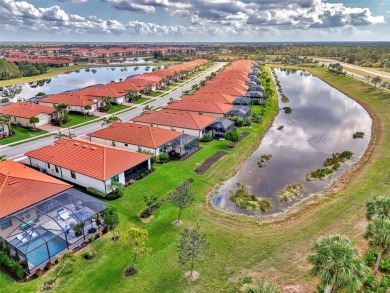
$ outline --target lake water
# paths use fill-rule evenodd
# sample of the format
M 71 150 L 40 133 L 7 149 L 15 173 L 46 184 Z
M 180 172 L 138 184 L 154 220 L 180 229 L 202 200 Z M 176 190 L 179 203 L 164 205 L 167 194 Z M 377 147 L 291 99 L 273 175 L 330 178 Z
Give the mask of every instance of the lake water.
M 16 86 L 10 87 L 13 88 L 19 87 L 13 96 L 13 94 L 3 94 L 4 97 L 10 97 L 11 102 L 15 102 L 19 99 L 23 99 L 27 100 L 33 97 L 40 92 L 43 92 L 48 95 L 66 91 L 74 90 L 97 84 L 105 84 L 114 81 L 118 81 L 121 79 L 125 79 L 130 76 L 138 75 L 147 72 L 146 66 L 123 66 L 121 67 L 100 67 L 83 69 L 59 75 L 48 79 L 30 83 L 26 83 Z M 153 66 L 150 66 L 148 72 L 152 71 Z
M 370 140 L 372 122 L 369 115 L 362 106 L 342 93 L 307 72 L 301 71 L 296 72 L 275 70 L 284 93 L 289 99 L 288 103 L 279 102 L 280 108 L 289 107 L 293 110 L 291 114 L 287 114 L 281 109 L 271 128 L 264 137 L 259 148 L 247 159 L 238 173 L 222 185 L 214 197 L 212 202 L 216 207 L 239 213 L 250 214 L 269 214 L 281 212 L 311 194 L 321 192 L 335 178 L 339 176 L 344 172 L 364 154 Z M 237 183 L 247 186 L 250 192 L 261 198 L 266 198 L 272 201 L 272 208 L 265 213 L 259 211 L 255 212 L 241 209 L 234 204 L 229 198 L 232 191 L 237 189 Z M 304 178 L 309 172 L 322 167 L 324 160 L 337 152 L 341 152 L 346 150 L 352 151 L 354 156 L 328 179 L 321 181 L 308 181 Z M 281 191 L 289 184 L 301 183 L 304 187 L 302 196 L 291 201 L 282 202 L 276 194 Z M 272 158 L 265 167 L 259 168 L 257 164 L 261 155 L 271 154 Z M 357 131 L 366 133 L 363 139 L 353 139 L 352 135 Z M 276 129 L 281 125 L 285 127 L 281 130 Z M 241 144 L 246 143 L 244 138 Z

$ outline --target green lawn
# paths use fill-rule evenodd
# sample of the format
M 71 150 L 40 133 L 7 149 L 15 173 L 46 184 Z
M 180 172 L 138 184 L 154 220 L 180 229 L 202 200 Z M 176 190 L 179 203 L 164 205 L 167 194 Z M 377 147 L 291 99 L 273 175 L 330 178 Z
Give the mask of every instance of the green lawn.
M 107 113 L 107 114 L 111 114 L 127 109 L 129 109 L 129 106 L 121 105 L 112 105 L 112 107 Z
M 15 131 L 16 135 L 9 137 L 1 139 L 0 140 L 0 145 L 3 145 L 11 143 L 18 142 L 18 141 L 34 137 L 47 133 L 47 131 L 40 130 L 36 131 L 32 131 L 26 128 L 12 126 L 12 130 Z
M 153 97 L 157 97 L 163 94 L 163 93 L 158 91 L 156 92 L 152 92 L 151 96 Z
M 360 247 L 367 247 L 362 237 L 365 227 L 365 203 L 370 196 L 390 193 L 390 117 L 390 101 L 389 96 L 350 77 L 334 75 L 320 68 L 307 68 L 332 85 L 344 91 L 371 110 L 375 111 L 382 132 L 371 156 L 371 161 L 361 168 L 345 190 L 329 199 L 305 209 L 288 220 L 272 224 L 264 224 L 258 219 L 232 215 L 217 211 L 209 207 L 206 196 L 216 186 L 233 175 L 235 171 L 257 146 L 278 110 L 274 99 L 265 114 L 263 123 L 240 129 L 251 133 L 233 149 L 227 148 L 228 141 L 217 141 L 201 144 L 202 149 L 186 160 L 157 166 L 157 170 L 146 178 L 127 188 L 124 197 L 111 203 L 119 209 L 121 221 L 119 231 L 127 226 L 143 227 L 148 230 L 150 237 L 147 245 L 153 248 L 149 256 L 139 260 L 136 266 L 139 271 L 135 276 L 127 278 L 123 276 L 124 269 L 129 265 L 132 256 L 129 248 L 121 241 L 113 242 L 107 237 L 100 238 L 91 245 L 97 250 L 97 257 L 91 261 L 86 261 L 79 255 L 73 272 L 59 277 L 54 292 L 77 292 L 82 288 L 83 292 L 237 292 L 241 287 L 240 282 L 243 277 L 264 277 L 280 286 L 291 285 L 301 285 L 305 288 L 304 292 L 313 292 L 318 282 L 309 275 L 309 266 L 306 260 L 313 242 L 323 235 L 334 233 L 348 234 Z M 180 266 L 177 261 L 176 246 L 182 230 L 186 227 L 193 227 L 198 223 L 207 235 L 210 244 L 207 259 L 195 267 L 202 274 L 197 282 L 189 283 L 182 274 L 189 268 Z M 193 186 L 196 193 L 196 203 L 182 214 L 184 223 L 181 227 L 170 224 L 177 217 L 177 210 L 167 204 L 154 213 L 155 217 L 149 224 L 142 224 L 138 215 L 145 207 L 142 196 L 146 194 L 154 194 L 162 198 L 167 196 L 179 183 L 189 178 L 194 178 Z M 0 282 L 3 292 L 36 292 L 45 281 L 54 276 L 61 266 L 56 268 L 40 278 L 26 283 L 16 283 L 4 274 L 0 274 Z M 211 155 L 220 150 L 228 152 L 202 176 L 192 171 Z
M 62 125 L 61 127 L 65 128 L 77 125 L 83 123 L 91 121 L 96 119 L 99 117 L 93 116 L 82 115 L 76 114 L 68 114 L 70 121 L 67 123 Z
M 149 98 L 138 98 L 134 103 L 136 104 L 140 104 L 146 101 L 152 100 Z

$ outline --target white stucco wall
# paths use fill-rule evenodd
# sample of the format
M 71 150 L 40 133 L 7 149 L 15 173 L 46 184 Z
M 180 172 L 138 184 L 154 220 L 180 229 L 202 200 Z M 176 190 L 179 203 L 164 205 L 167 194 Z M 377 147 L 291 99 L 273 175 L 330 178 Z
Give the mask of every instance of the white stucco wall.
M 136 152 L 139 152 L 139 147 L 138 145 L 128 144 L 126 147 L 125 143 L 115 141 L 115 147 Z M 96 142 L 108 145 L 113 146 L 112 141 L 94 137 L 90 137 L 90 139 L 92 142 Z M 160 152 L 159 153 L 159 148 L 155 149 L 141 146 L 141 150 L 147 151 L 153 153 L 154 155 L 158 155 Z

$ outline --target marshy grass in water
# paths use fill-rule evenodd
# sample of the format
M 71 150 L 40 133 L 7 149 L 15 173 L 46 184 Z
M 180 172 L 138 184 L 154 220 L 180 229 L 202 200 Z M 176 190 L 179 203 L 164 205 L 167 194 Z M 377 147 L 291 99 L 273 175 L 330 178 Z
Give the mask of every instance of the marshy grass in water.
M 284 126 L 285 125 L 282 125 L 278 127 L 277 130 L 283 130 Z
M 306 180 L 310 181 L 315 179 L 319 179 L 322 180 L 329 176 L 331 176 L 334 172 L 340 168 L 341 164 L 343 164 L 348 160 L 349 160 L 353 157 L 353 153 L 349 151 L 345 151 L 341 153 L 336 153 L 332 154 L 332 157 L 326 159 L 323 164 L 324 167 L 313 171 L 309 173 L 306 177 Z
M 286 114 L 291 114 L 292 113 L 292 109 L 289 107 L 284 107 L 283 109 Z
M 296 197 L 301 196 L 301 192 L 302 192 L 304 188 L 302 184 L 298 183 L 294 183 L 296 184 L 288 184 L 282 191 L 278 192 L 278 196 L 281 201 L 285 201 L 283 202 L 289 201 Z
M 261 155 L 260 159 L 257 163 L 259 168 L 263 168 L 263 167 L 267 166 L 267 162 L 271 160 L 272 159 L 272 155 L 270 154 L 266 155 Z
M 357 132 L 353 134 L 353 139 L 364 138 L 364 132 Z
M 259 210 L 263 212 L 265 212 L 271 208 L 272 206 L 271 202 L 267 199 L 257 198 L 256 195 L 252 194 L 248 191 L 247 187 L 239 183 L 237 183 L 238 189 L 233 192 L 233 190 L 230 195 L 230 199 L 239 207 L 243 209 L 250 209 L 254 211 Z
M 282 104 L 283 103 L 288 103 L 289 101 L 288 97 L 286 95 L 282 94 L 281 97 Z

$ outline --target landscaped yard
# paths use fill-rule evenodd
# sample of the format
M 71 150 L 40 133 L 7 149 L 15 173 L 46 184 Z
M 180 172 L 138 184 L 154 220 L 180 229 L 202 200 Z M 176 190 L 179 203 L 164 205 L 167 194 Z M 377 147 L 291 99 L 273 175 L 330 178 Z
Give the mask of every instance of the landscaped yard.
M 112 108 L 106 113 L 111 114 L 127 109 L 129 109 L 129 106 L 121 105 L 112 105 Z
M 157 97 L 161 95 L 163 93 L 158 91 L 156 92 L 152 92 L 151 96 L 153 97 Z
M 338 233 L 347 235 L 361 247 L 367 247 L 362 237 L 365 230 L 365 202 L 374 195 L 388 195 L 390 191 L 390 132 L 390 101 L 389 96 L 350 77 L 331 74 L 321 67 L 308 69 L 322 78 L 335 87 L 339 88 L 374 111 L 379 117 L 383 132 L 368 164 L 362 168 L 345 190 L 320 204 L 308 208 L 284 221 L 273 224 L 264 224 L 255 219 L 225 214 L 208 207 L 206 196 L 216 185 L 229 178 L 257 146 L 278 111 L 275 99 L 266 112 L 263 124 L 254 124 L 248 128 L 244 127 L 239 131 L 249 131 L 249 135 L 233 149 L 227 147 L 228 141 L 215 141 L 201 144 L 202 149 L 186 160 L 156 166 L 157 170 L 144 179 L 128 187 L 124 197 L 112 202 L 119 210 L 121 219 L 120 230 L 127 226 L 135 226 L 147 229 L 149 233 L 148 246 L 153 248 L 152 252 L 137 262 L 138 272 L 134 277 L 123 277 L 123 271 L 131 263 L 132 253 L 123 241 L 112 242 L 109 235 L 91 243 L 97 251 L 96 259 L 87 262 L 79 254 L 72 271 L 60 276 L 56 283 L 54 292 L 76 292 L 83 288 L 83 292 L 238 292 L 243 278 L 250 276 L 254 278 L 262 277 L 281 286 L 288 285 L 301 285 L 305 287 L 305 292 L 313 292 L 318 282 L 309 275 L 309 266 L 306 260 L 313 242 L 323 235 Z M 185 227 L 194 227 L 197 223 L 206 234 L 210 245 L 206 260 L 195 268 L 201 273 L 199 280 L 189 283 L 182 274 L 189 268 L 178 265 L 177 246 L 180 233 Z M 160 198 L 164 198 L 181 182 L 189 178 L 194 178 L 193 188 L 196 192 L 196 203 L 184 211 L 182 217 L 184 224 L 176 227 L 170 223 L 177 218 L 177 210 L 168 203 L 154 213 L 155 216 L 150 223 L 144 224 L 140 221 L 139 214 L 145 207 L 143 195 L 156 195 Z M 25 283 L 16 283 L 4 274 L 0 274 L 0 283 L 4 292 L 36 292 L 44 282 L 55 276 L 62 266 L 60 265 L 47 274 L 38 279 Z M 219 160 L 203 175 L 196 174 L 193 170 L 217 151 L 223 151 L 228 153 Z
M 91 121 L 98 118 L 99 117 L 93 116 L 84 115 L 78 114 L 68 114 L 70 119 L 71 120 L 67 123 L 62 125 L 61 127 L 65 128 L 77 125 L 83 123 Z
M 139 98 L 133 103 L 138 104 L 140 104 L 146 101 L 149 101 L 151 99 L 149 98 Z
M 0 145 L 3 145 L 20 141 L 26 139 L 41 135 L 47 133 L 47 131 L 40 130 L 36 131 L 32 131 L 26 128 L 18 127 L 14 126 L 13 125 L 12 130 L 15 131 L 16 135 L 9 137 L 1 139 L 0 140 Z

